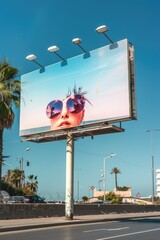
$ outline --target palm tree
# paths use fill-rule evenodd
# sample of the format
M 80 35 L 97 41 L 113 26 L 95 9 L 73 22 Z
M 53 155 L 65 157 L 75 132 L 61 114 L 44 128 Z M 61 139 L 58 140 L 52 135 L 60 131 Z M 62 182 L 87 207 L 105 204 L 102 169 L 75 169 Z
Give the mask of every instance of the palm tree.
M 26 183 L 28 184 L 26 184 L 29 189 L 35 193 L 36 193 L 38 189 L 38 185 L 37 176 L 31 175 L 30 176 L 29 174 L 28 179 L 31 181 Z
M 115 167 L 111 170 L 111 174 L 115 174 L 115 185 L 116 191 L 118 186 L 117 179 L 117 174 L 120 174 L 121 173 L 119 169 L 116 167 Z
M 20 81 L 16 80 L 14 80 L 15 75 L 18 73 L 18 69 L 13 67 L 9 64 L 7 60 L 2 60 L 0 63 L 0 192 L 1 190 L 2 171 L 3 155 L 3 133 L 5 128 L 8 129 L 12 127 L 14 120 L 14 113 L 12 109 L 13 105 L 13 104 L 17 107 L 21 106 L 20 105 L 20 92 L 21 88 L 20 85 Z
M 6 180 L 14 186 L 14 187 L 19 188 L 20 188 L 21 178 L 21 174 L 22 176 L 21 170 L 20 170 L 17 168 L 13 170 L 8 170 L 8 180 Z

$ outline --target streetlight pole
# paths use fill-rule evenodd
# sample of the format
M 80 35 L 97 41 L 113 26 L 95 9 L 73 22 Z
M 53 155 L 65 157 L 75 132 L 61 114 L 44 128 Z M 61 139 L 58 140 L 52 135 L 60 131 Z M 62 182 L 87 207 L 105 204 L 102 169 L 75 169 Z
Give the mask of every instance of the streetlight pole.
M 160 131 L 160 129 L 150 129 L 145 132 L 150 132 L 151 144 L 151 165 L 152 179 L 152 204 L 154 204 L 154 158 L 153 143 L 153 132 L 158 131 Z
M 20 180 L 20 187 L 24 186 L 23 185 L 23 157 L 25 153 L 25 152 L 30 150 L 30 148 L 26 148 L 24 152 L 23 151 L 22 156 L 20 160 L 20 175 L 21 173 Z
M 103 172 L 104 184 L 104 203 L 106 200 L 106 160 L 115 156 L 117 155 L 113 153 L 111 153 L 111 154 L 105 157 L 104 158 L 104 168 Z

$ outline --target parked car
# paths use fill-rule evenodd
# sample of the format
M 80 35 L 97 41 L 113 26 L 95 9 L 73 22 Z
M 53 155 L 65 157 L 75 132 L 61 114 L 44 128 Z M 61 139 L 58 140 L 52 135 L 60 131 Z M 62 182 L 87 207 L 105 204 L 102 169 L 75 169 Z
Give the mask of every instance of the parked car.
M 24 196 L 26 203 L 46 203 L 44 199 L 44 198 L 39 197 L 41 196 L 35 195 L 26 195 Z
M 25 203 L 26 202 L 24 197 L 22 196 L 10 196 L 10 197 L 7 202 L 8 203 Z
M 8 200 L 10 196 L 9 193 L 3 190 L 1 190 L 0 193 L 0 203 L 6 203 Z
M 55 204 L 65 204 L 65 202 L 63 201 L 55 201 Z

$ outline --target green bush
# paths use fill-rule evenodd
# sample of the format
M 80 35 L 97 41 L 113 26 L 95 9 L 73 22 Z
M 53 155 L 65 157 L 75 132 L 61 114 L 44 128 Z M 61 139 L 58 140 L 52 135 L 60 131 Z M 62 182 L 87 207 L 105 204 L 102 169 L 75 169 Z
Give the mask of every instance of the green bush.
M 10 196 L 14 196 L 12 195 L 16 196 L 20 196 L 23 195 L 23 191 L 24 190 L 20 189 L 14 187 L 10 184 L 6 182 L 2 181 L 2 190 L 4 190 L 10 194 Z
M 128 191 L 129 189 L 129 187 L 125 186 L 122 187 L 118 186 L 117 189 L 119 191 Z
M 117 197 L 113 198 L 111 203 L 116 204 L 121 204 L 122 202 L 122 198 L 120 197 Z
M 88 197 L 84 196 L 82 198 L 84 202 L 88 201 Z
M 111 201 L 111 203 L 120 204 L 122 203 L 122 199 L 119 195 L 118 197 L 114 192 L 109 192 L 108 195 L 107 193 L 105 197 L 106 201 Z M 103 200 L 104 198 L 104 196 L 99 196 L 98 198 L 99 200 Z

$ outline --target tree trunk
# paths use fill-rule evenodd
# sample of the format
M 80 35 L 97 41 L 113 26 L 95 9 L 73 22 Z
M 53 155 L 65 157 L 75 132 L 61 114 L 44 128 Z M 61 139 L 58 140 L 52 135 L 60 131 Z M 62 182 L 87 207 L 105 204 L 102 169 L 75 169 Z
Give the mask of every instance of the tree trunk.
M 3 154 L 3 130 L 4 129 L 0 130 L 0 190 L 1 192 L 2 184 L 2 169 L 3 157 L 2 152 Z
M 116 191 L 118 186 L 116 185 L 118 185 L 117 182 L 117 174 L 115 174 L 115 183 Z

